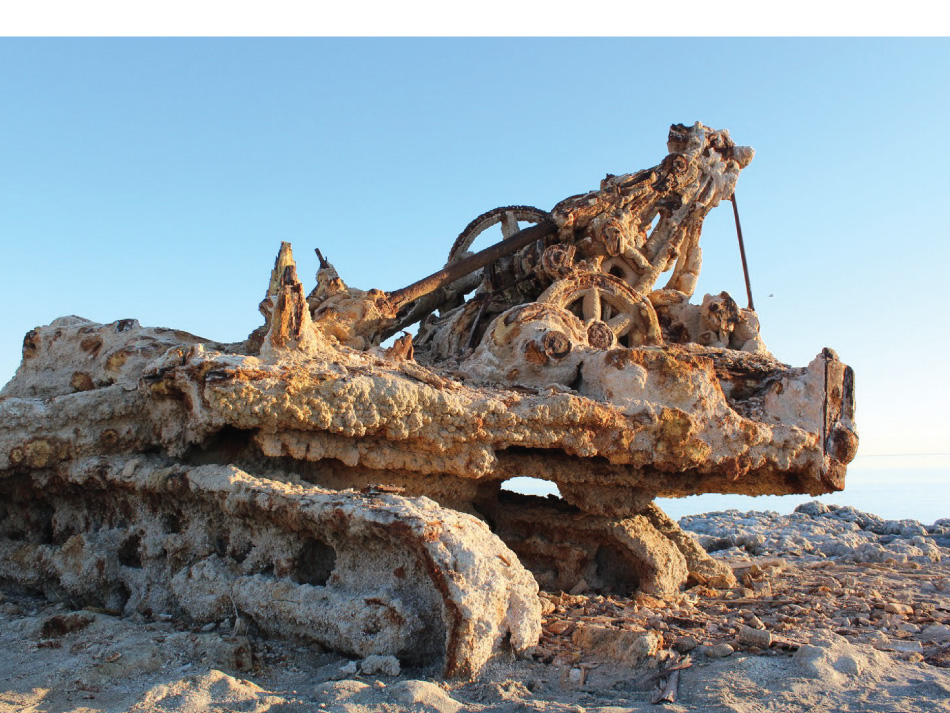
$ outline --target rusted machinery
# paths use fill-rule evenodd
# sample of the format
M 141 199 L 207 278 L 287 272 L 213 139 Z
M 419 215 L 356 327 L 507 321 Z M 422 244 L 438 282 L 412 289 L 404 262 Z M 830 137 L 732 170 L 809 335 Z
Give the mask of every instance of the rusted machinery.
M 737 177 L 754 153 L 700 123 L 671 127 L 667 156 L 653 169 L 603 179 L 599 190 L 566 199 L 549 212 L 522 206 L 495 209 L 472 221 L 451 247 L 444 270 L 392 293 L 348 287 L 321 254 L 316 287 L 306 295 L 288 243 L 281 246 L 261 308 L 266 323 L 241 343 L 221 344 L 170 330 L 141 328 L 133 319 L 104 325 L 67 317 L 27 334 L 21 368 L 0 397 L 0 580 L 125 611 L 169 611 L 197 622 L 225 617 L 235 607 L 269 633 L 300 635 L 355 654 L 392 653 L 411 660 L 441 659 L 447 675 L 469 675 L 506 641 L 523 652 L 537 639 L 539 613 L 527 567 L 543 588 L 669 594 L 691 581 L 728 585 L 735 580 L 653 504 L 654 498 L 706 493 L 823 493 L 843 488 L 845 469 L 857 450 L 852 371 L 826 348 L 806 367 L 788 367 L 767 353 L 752 306 L 742 308 L 725 292 L 690 303 L 701 265 L 700 234 L 704 218 L 720 201 L 733 199 Z M 560 498 L 520 496 L 502 490 L 503 482 L 521 475 L 556 483 Z M 502 242 L 471 255 L 473 240 L 492 226 L 501 226 Z M 418 322 L 418 334 L 385 342 Z

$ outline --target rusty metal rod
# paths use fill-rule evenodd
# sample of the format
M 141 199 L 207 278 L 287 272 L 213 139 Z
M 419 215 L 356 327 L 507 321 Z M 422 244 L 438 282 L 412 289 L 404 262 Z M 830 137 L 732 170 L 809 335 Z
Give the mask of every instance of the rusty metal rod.
M 506 239 L 447 267 L 404 288 L 388 294 L 389 301 L 393 308 L 398 310 L 402 306 L 453 282 L 485 266 L 506 255 L 511 254 L 536 241 L 556 233 L 557 227 L 553 221 L 547 219 L 537 224 L 525 229 Z
M 748 309 L 755 311 L 752 294 L 749 274 L 741 226 L 737 206 L 736 197 L 734 192 L 731 199 L 733 206 L 741 259 L 748 299 Z

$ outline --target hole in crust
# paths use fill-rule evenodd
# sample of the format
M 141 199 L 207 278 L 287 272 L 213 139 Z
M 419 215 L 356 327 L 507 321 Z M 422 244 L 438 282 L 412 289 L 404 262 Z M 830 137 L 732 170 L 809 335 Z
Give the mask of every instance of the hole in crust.
M 321 540 L 314 538 L 305 543 L 294 560 L 291 578 L 297 583 L 315 586 L 325 586 L 336 565 L 336 552 L 331 546 Z
M 600 584 L 600 590 L 605 593 L 628 595 L 638 589 L 640 583 L 637 575 L 635 566 L 630 557 L 623 554 L 617 548 L 603 543 L 597 550 L 594 556 L 594 565 L 596 572 L 596 577 Z
M 560 497 L 560 493 L 557 485 L 553 482 L 527 476 L 517 476 L 504 481 L 501 485 L 501 490 L 528 495 L 545 496 L 552 495 Z
M 118 551 L 118 559 L 121 565 L 128 567 L 137 569 L 142 567 L 141 555 L 139 550 L 141 541 L 141 538 L 137 533 L 124 540 Z
M 122 583 L 118 583 L 109 592 L 105 600 L 105 609 L 109 612 L 121 613 L 124 609 L 131 595 L 130 590 Z

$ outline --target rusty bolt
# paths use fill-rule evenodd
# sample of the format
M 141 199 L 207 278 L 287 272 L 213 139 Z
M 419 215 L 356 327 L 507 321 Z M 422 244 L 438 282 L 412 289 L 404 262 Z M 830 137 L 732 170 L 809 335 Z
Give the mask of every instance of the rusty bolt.
M 589 345 L 596 349 L 610 349 L 615 345 L 616 339 L 615 334 L 607 324 L 600 320 L 594 320 L 589 325 L 587 331 Z
M 549 330 L 539 337 L 526 343 L 524 348 L 526 361 L 543 365 L 548 363 L 550 359 L 561 360 L 571 352 L 572 346 L 568 337 L 562 332 L 555 330 Z
M 540 345 L 543 352 L 552 359 L 560 360 L 567 356 L 571 351 L 572 347 L 570 340 L 563 332 L 552 330 L 547 332 L 540 338 Z

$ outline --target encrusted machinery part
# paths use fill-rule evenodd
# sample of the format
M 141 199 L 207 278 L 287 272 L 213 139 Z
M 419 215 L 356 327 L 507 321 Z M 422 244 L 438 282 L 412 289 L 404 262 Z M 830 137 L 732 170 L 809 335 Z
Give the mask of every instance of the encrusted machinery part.
M 562 200 L 549 214 L 527 207 L 505 207 L 480 216 L 459 237 L 445 268 L 393 292 L 350 288 L 322 255 L 315 289 L 306 295 L 289 244 L 282 244 L 260 309 L 266 322 L 241 344 L 218 344 L 178 331 L 145 329 L 132 319 L 101 326 L 73 316 L 27 334 L 21 367 L 0 396 L 0 576 L 57 596 L 83 597 L 125 611 L 167 610 L 199 622 L 224 616 L 228 604 L 263 631 L 301 636 L 356 655 L 387 652 L 412 660 L 441 659 L 448 675 L 470 675 L 509 640 L 516 650 L 529 649 L 539 630 L 536 585 L 500 534 L 548 586 L 671 593 L 690 579 L 731 581 L 651 500 L 710 492 L 752 494 L 830 493 L 843 487 L 845 468 L 857 453 L 853 372 L 828 348 L 805 367 L 789 367 L 766 351 L 756 314 L 723 293 L 690 304 L 701 264 L 700 231 L 708 210 L 733 196 L 736 179 L 753 155 L 723 132 L 698 124 L 671 127 L 667 157 L 653 169 L 603 179 L 599 190 Z M 556 483 L 563 500 L 512 504 L 500 484 L 520 475 Z M 504 240 L 474 254 L 465 254 L 479 233 L 500 223 Z M 416 342 L 408 334 L 386 349 L 381 340 L 415 320 L 423 320 Z M 669 269 L 674 274 L 661 290 L 655 283 Z
M 178 348 L 159 341 L 171 331 L 144 329 L 131 319 L 104 326 L 73 317 L 28 334 L 24 363 L 0 396 L 0 581 L 124 613 L 169 614 L 193 622 L 219 621 L 239 615 L 266 635 L 300 638 L 355 655 L 390 654 L 421 664 L 441 662 L 446 676 L 473 676 L 491 656 L 509 648 L 521 653 L 536 643 L 541 628 L 537 584 L 511 551 L 477 518 L 438 506 L 433 500 L 380 492 L 328 491 L 268 463 L 260 476 L 232 465 L 252 436 L 210 413 L 203 391 L 230 365 L 281 363 L 286 388 L 303 350 L 318 354 L 325 344 L 304 318 L 293 320 L 303 299 L 290 264 L 259 357 L 214 352 L 224 361 L 192 369 L 205 354 L 203 342 L 182 332 Z M 67 376 L 81 368 L 94 385 L 73 384 Z M 82 343 L 98 345 L 93 355 Z
M 508 642 L 518 652 L 536 644 L 540 630 L 537 585 L 509 550 L 476 518 L 439 507 L 431 500 L 377 492 L 329 491 L 304 483 L 257 478 L 233 466 L 188 467 L 153 456 L 82 459 L 65 468 L 3 473 L 0 484 L 0 580 L 43 592 L 52 598 L 101 607 L 119 614 L 166 615 L 201 624 L 239 617 L 265 635 L 313 642 L 352 655 L 390 654 L 415 665 L 441 662 L 445 676 L 471 676 Z
M 505 277 L 496 275 L 496 270 L 511 268 L 512 257 L 504 256 L 489 264 L 487 279 L 484 268 L 478 268 L 468 274 L 399 305 L 399 311 L 393 325 L 384 332 L 384 336 L 388 337 L 413 324 L 423 322 L 420 334 L 425 332 L 425 321 L 436 309 L 443 316 L 462 305 L 466 295 L 478 289 L 484 297 L 497 287 L 495 280 L 507 281 Z M 541 223 L 550 219 L 548 212 L 529 206 L 504 206 L 483 213 L 470 222 L 461 232 L 450 249 L 445 270 L 473 256 L 469 250 L 479 236 L 495 225 L 500 225 L 502 238 L 507 239 L 519 234 L 519 223 L 528 223 L 536 228 Z M 523 273 L 523 269 L 516 268 L 516 272 Z M 460 348 L 455 348 L 452 353 L 457 353 Z M 468 341 L 467 333 L 463 341 Z
M 618 344 L 629 347 L 659 345 L 664 342 L 656 313 L 650 301 L 627 285 L 623 280 L 608 274 L 593 272 L 577 272 L 572 275 L 555 282 L 537 299 L 539 303 L 557 306 L 575 314 L 585 323 L 588 335 L 588 344 L 599 349 L 610 349 Z
M 330 462 L 380 478 L 391 471 L 421 480 L 435 475 L 494 482 L 523 474 L 577 487 L 598 486 L 622 492 L 634 487 L 668 498 L 715 491 L 754 494 L 821 493 L 836 489 L 820 474 L 825 457 L 844 465 L 852 451 L 854 390 L 848 369 L 827 350 L 807 367 L 791 368 L 766 355 L 691 345 L 600 350 L 589 347 L 581 319 L 554 305 L 531 303 L 499 317 L 493 339 L 509 352 L 475 353 L 465 365 L 485 367 L 478 381 L 378 352 L 340 351 L 317 335 L 308 341 L 274 327 L 266 333 L 290 345 L 277 349 L 267 338 L 258 356 L 241 354 L 239 344 L 223 351 L 192 336 L 155 358 L 156 331 L 126 320 L 104 326 L 74 317 L 31 332 L 21 370 L 3 390 L 0 413 L 0 467 L 44 467 L 80 457 L 161 450 L 176 459 L 211 442 L 226 429 L 234 429 L 266 459 L 289 458 L 308 463 Z M 514 367 L 514 353 L 536 371 L 518 375 L 530 388 L 495 386 L 494 375 Z M 107 373 L 110 381 L 87 391 L 76 388 L 66 376 L 82 369 L 96 383 Z M 81 348 L 88 339 L 102 344 L 94 357 Z M 111 373 L 103 366 L 123 360 L 127 370 Z M 291 290 L 283 309 L 296 313 Z
M 537 224 L 550 217 L 548 212 L 532 206 L 503 206 L 483 213 L 471 221 L 461 232 L 453 244 L 448 255 L 447 264 L 452 264 L 461 259 L 481 234 L 492 226 L 500 224 L 503 238 L 508 238 L 516 234 L 519 229 L 518 222 Z
M 543 588 L 552 591 L 587 590 L 625 595 L 635 591 L 661 596 L 671 596 L 681 589 L 689 578 L 703 582 L 714 580 L 721 586 L 735 586 L 736 580 L 728 567 L 712 558 L 688 535 L 654 505 L 646 505 L 639 514 L 621 518 L 592 515 L 568 505 L 560 499 L 502 493 L 502 497 L 488 513 L 494 529 L 518 555 L 521 560 L 534 574 Z

